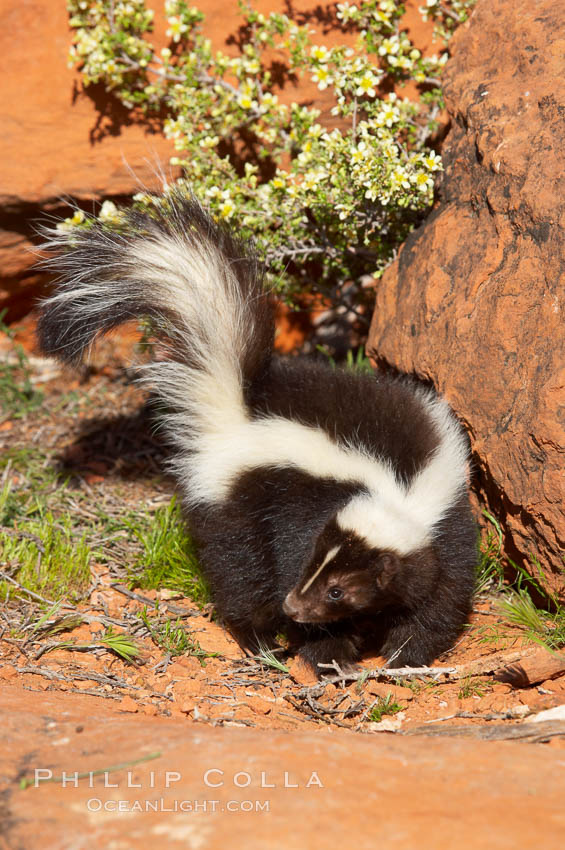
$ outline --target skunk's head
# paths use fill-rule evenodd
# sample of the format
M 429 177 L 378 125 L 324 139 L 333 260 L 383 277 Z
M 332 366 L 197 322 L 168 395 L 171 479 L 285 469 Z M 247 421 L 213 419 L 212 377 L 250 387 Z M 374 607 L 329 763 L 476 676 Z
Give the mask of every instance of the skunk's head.
M 377 612 L 391 605 L 400 605 L 411 607 L 427 595 L 435 583 L 438 567 L 432 551 L 428 546 L 408 556 L 399 554 L 391 550 L 373 548 L 361 537 L 350 531 L 345 531 L 332 519 L 317 539 L 313 554 L 305 568 L 299 581 L 287 595 L 283 604 L 283 612 L 297 623 L 328 623 L 359 614 Z

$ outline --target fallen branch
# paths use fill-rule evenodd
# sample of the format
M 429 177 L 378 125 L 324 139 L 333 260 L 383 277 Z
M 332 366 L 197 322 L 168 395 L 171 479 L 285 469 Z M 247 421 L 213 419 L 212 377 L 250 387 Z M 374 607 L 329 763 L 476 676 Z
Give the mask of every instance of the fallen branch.
M 496 655 L 465 664 L 452 666 L 434 667 L 429 666 L 392 668 L 386 666 L 369 670 L 365 669 L 343 670 L 334 663 L 328 664 L 319 664 L 319 666 L 335 670 L 337 675 L 331 676 L 324 676 L 322 686 L 329 683 L 363 681 L 370 679 L 382 679 L 386 681 L 401 679 L 424 678 L 431 678 L 435 681 L 456 681 L 470 676 L 493 675 L 512 665 L 524 662 L 535 650 L 525 649 Z M 321 686 L 312 686 L 313 693 Z
M 134 690 L 144 690 L 141 686 L 134 685 L 129 683 L 124 680 L 107 676 L 90 671 L 79 671 L 68 676 L 56 671 L 47 668 L 35 666 L 28 666 L 15 669 L 18 673 L 27 674 L 34 674 L 42 676 L 53 681 L 64 681 L 71 684 L 74 680 L 86 680 L 93 681 L 116 688 L 124 688 Z M 148 696 L 156 697 L 173 701 L 173 697 L 164 693 L 152 692 Z
M 462 711 L 425 721 L 426 724 L 433 724 L 457 718 L 466 719 L 475 719 L 488 721 L 499 720 L 515 720 L 523 717 L 527 714 L 533 713 L 528 706 L 523 705 L 519 705 L 502 712 L 483 713 L 477 712 Z
M 52 607 L 55 603 L 28 589 L 14 579 L 8 574 L 1 570 L 0 571 L 0 579 L 7 581 L 16 587 L 22 592 L 34 600 Z
M 320 720 L 330 725 L 333 724 L 344 728 L 351 729 L 351 725 L 338 720 L 334 717 L 328 717 L 323 713 L 299 701 L 299 700 L 288 694 L 284 694 L 284 699 L 292 705 L 297 711 L 306 715 L 314 719 Z
M 544 743 L 556 737 L 565 737 L 565 721 L 548 721 L 540 723 L 528 723 L 513 725 L 478 726 L 472 725 L 439 727 L 421 726 L 399 732 L 399 734 L 412 736 L 417 735 L 432 737 L 446 737 L 467 738 L 490 741 L 511 740 L 521 741 L 529 743 Z
M 117 583 L 112 583 L 110 587 L 125 596 L 146 605 L 156 608 L 164 606 L 171 614 L 181 617 L 197 616 L 201 614 L 200 610 L 192 609 L 187 609 L 167 601 L 166 602 L 154 600 L 130 590 L 127 588 Z
M 527 687 L 558 676 L 565 673 L 565 653 L 552 652 L 542 648 L 538 648 L 531 654 L 514 663 L 510 663 L 495 674 L 497 681 L 508 683 L 517 688 Z

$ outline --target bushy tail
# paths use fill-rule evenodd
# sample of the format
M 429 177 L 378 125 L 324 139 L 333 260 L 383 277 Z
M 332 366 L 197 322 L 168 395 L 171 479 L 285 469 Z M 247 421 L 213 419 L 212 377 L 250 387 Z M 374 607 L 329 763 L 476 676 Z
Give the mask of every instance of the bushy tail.
M 65 233 L 50 230 L 45 248 L 58 250 L 56 258 L 47 262 L 59 272 L 56 291 L 41 307 L 38 330 L 42 352 L 76 364 L 97 336 L 133 318 L 149 317 L 160 341 L 166 341 L 170 359 L 146 366 L 146 376 L 171 413 L 166 417 L 170 432 L 188 450 L 195 449 L 199 434 L 215 432 L 248 417 L 244 393 L 267 369 L 272 354 L 273 334 L 272 308 L 263 288 L 263 273 L 252 251 L 210 218 L 197 201 L 174 192 L 163 197 L 150 212 L 127 211 L 117 230 L 93 220 L 88 228 Z

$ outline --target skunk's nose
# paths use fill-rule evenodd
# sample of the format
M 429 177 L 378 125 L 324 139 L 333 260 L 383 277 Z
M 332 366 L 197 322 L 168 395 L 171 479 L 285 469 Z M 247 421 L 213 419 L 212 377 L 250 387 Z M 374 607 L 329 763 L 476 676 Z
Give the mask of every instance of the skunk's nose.
M 289 598 L 291 595 L 290 593 L 285 599 L 282 606 L 284 613 L 291 618 L 293 618 L 297 615 L 298 611 L 297 607 L 295 606 Z

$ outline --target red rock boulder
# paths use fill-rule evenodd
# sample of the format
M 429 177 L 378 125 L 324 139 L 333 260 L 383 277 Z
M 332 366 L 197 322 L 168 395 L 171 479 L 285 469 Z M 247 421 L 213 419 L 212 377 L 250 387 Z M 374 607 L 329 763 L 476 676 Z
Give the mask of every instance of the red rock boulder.
M 44 277 L 32 268 L 35 220 L 47 211 L 65 212 L 64 197 L 88 199 L 127 195 L 135 191 L 136 178 L 152 186 L 159 185 L 154 169 L 158 160 L 167 163 L 173 147 L 154 127 L 147 127 L 133 118 L 97 85 L 82 93 L 77 72 L 68 67 L 68 54 L 72 38 L 65 3 L 36 0 L 36 2 L 5 3 L 0 11 L 0 75 L 3 81 L 0 108 L 0 308 L 9 308 L 9 319 L 19 319 L 33 306 L 33 300 L 40 290 Z
M 564 499 L 565 395 L 564 323 L 562 315 L 565 275 L 565 7 L 550 0 L 479 0 L 471 20 L 456 33 L 444 80 L 446 104 L 453 123 L 443 151 L 445 168 L 437 207 L 421 228 L 412 234 L 378 288 L 368 351 L 379 361 L 434 381 L 469 428 L 474 450 L 476 479 L 481 499 L 505 528 L 507 552 L 532 566 L 538 563 L 546 574 L 546 586 L 565 590 L 563 563 L 565 532 Z
M 83 88 L 79 72 L 68 67 L 68 54 L 72 39 L 65 3 L 51 0 L 4 4 L 0 11 L 0 76 L 3 82 L 0 109 L 0 308 L 9 307 L 9 320 L 17 320 L 30 309 L 45 280 L 33 267 L 34 220 L 44 218 L 44 213 L 66 214 L 65 197 L 85 201 L 132 195 L 138 188 L 138 181 L 155 190 L 161 184 L 156 172 L 160 163 L 167 173 L 169 158 L 175 152 L 172 143 L 164 138 L 160 122 L 128 111 L 100 85 Z M 238 53 L 237 36 L 242 20 L 238 5 L 220 0 L 200 0 L 196 5 L 205 13 L 204 31 L 215 48 L 234 55 Z M 310 0 L 296 0 L 290 12 L 295 19 L 317 31 L 326 45 L 356 40 L 353 33 L 344 35 L 335 16 L 335 7 L 323 8 Z M 315 104 L 327 118 L 334 103 L 329 89 L 321 93 L 307 76 L 287 84 L 280 98 Z M 437 52 L 437 45 L 431 43 L 432 24 L 424 24 L 418 10 L 419 0 L 409 0 L 403 24 L 423 52 Z M 159 47 L 168 42 L 162 1 L 148 0 L 147 5 L 155 10 L 155 31 L 150 40 Z M 288 10 L 284 0 L 256 0 L 255 7 L 264 13 Z

